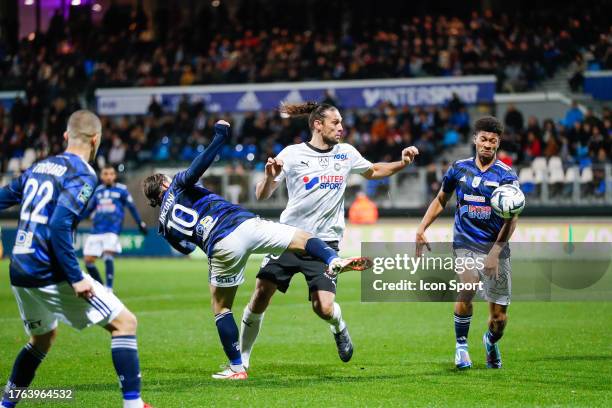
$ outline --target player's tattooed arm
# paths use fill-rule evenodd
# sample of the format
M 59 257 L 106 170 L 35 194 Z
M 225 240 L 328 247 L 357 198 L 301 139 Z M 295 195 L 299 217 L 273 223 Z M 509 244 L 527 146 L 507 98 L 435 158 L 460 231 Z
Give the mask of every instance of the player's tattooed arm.
M 268 199 L 276 189 L 278 186 L 279 182 L 275 181 L 277 177 L 281 174 L 283 166 L 283 160 L 278 158 L 268 158 L 267 162 L 265 166 L 265 172 L 264 179 L 257 183 L 256 188 L 256 199 L 261 200 Z
M 215 132 L 214 138 L 207 148 L 199 155 L 195 158 L 187 170 L 178 174 L 177 177 L 180 184 L 187 185 L 195 185 L 212 163 L 224 144 L 226 143 L 229 138 L 229 133 L 230 123 L 219 119 L 214 126 Z
M 441 189 L 437 195 L 432 201 L 427 210 L 420 224 L 417 229 L 415 238 L 416 246 L 416 256 L 418 257 L 422 255 L 423 251 L 423 247 L 427 247 L 428 251 L 432 251 L 430 245 L 425 235 L 425 232 L 430 225 L 437 219 L 444 209 L 453 193 L 448 193 Z
M 403 169 L 414 161 L 415 157 L 419 154 L 418 150 L 415 146 L 411 146 L 402 150 L 401 160 L 396 162 L 381 162 L 373 164 L 372 167 L 361 175 L 367 179 L 381 179 L 392 175 Z

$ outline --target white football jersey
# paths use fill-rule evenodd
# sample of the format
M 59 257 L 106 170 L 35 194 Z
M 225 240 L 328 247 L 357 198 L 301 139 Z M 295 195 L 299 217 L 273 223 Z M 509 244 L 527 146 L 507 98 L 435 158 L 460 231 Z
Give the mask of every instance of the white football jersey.
M 278 158 L 283 160 L 282 173 L 274 180 L 280 182 L 285 178 L 288 192 L 288 203 L 280 218 L 280 222 L 300 228 L 326 241 L 332 241 L 341 240 L 345 228 L 344 211 L 344 194 L 348 178 L 351 173 L 361 174 L 372 167 L 372 163 L 364 158 L 353 146 L 343 143 L 338 144 L 327 150 L 318 149 L 308 143 L 302 143 L 288 146 L 279 153 Z

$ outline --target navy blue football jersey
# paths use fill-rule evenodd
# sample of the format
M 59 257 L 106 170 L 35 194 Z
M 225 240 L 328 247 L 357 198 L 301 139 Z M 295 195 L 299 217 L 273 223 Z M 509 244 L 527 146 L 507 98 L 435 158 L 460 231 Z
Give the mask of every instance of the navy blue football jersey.
M 509 166 L 498 160 L 483 173 L 476 165 L 475 157 L 454 162 L 443 177 L 442 190 L 448 194 L 456 193 L 457 204 L 455 214 L 453 248 L 464 248 L 487 252 L 496 240 L 505 220 L 493 212 L 490 201 L 492 193 L 498 186 L 505 184 L 514 184 L 518 186 L 518 179 L 516 173 Z M 506 247 L 502 256 L 509 254 Z
M 214 244 L 231 233 L 243 222 L 257 216 L 238 205 L 232 204 L 220 196 L 199 185 L 194 185 L 186 181 L 186 171 L 182 171 L 175 176 L 163 198 L 159 218 L 159 233 L 178 250 L 184 253 L 188 253 L 194 250 L 196 245 L 200 248 L 210 257 L 214 248 Z
M 50 231 L 48 224 L 57 206 L 63 206 L 79 217 L 85 209 L 97 183 L 97 177 L 93 168 L 80 157 L 71 153 L 64 153 L 60 155 L 53 156 L 36 163 L 6 187 L 5 193 L 17 204 L 21 204 L 16 240 L 11 257 L 10 271 L 11 283 L 16 286 L 34 287 L 46 285 L 66 280 L 66 277 L 59 266 L 50 243 Z
M 126 206 L 129 210 L 137 224 L 141 224 L 141 219 L 135 206 L 131 195 L 124 184 L 117 183 L 111 186 L 99 185 L 95 190 L 93 196 L 89 202 L 85 217 L 94 212 L 91 234 L 100 234 L 109 233 L 120 234 L 122 229 Z

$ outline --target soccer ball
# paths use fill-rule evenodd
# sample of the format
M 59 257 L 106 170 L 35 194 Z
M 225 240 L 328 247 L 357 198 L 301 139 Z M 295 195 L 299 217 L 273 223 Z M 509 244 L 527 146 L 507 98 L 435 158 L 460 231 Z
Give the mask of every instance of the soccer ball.
M 509 219 L 521 213 L 525 206 L 525 196 L 518 186 L 511 184 L 508 184 L 497 187 L 493 192 L 491 198 L 491 206 L 497 215 L 505 219 Z

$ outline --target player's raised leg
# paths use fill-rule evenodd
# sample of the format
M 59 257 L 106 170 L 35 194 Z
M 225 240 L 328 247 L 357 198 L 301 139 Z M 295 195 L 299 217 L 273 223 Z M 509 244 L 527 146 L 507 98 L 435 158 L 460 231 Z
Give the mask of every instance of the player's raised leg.
M 273 282 L 262 279 L 257 279 L 256 283 L 256 287 L 250 301 L 245 307 L 242 317 L 240 335 L 240 348 L 243 366 L 248 370 L 250 363 L 250 356 L 263 322 L 265 312 L 273 295 L 277 289 L 277 285 Z
M 489 328 L 483 337 L 483 341 L 486 352 L 487 368 L 501 368 L 502 366 L 501 354 L 499 350 L 498 341 L 502 338 L 507 319 L 507 306 L 489 302 Z
M 25 388 L 29 387 L 35 375 L 37 369 L 44 359 L 54 341 L 58 330 L 54 328 L 51 330 L 42 334 L 31 335 L 29 342 L 25 345 L 17 356 L 14 362 L 13 367 L 4 392 L 1 406 L 7 408 L 11 408 L 16 406 L 18 400 L 12 398 L 11 389 L 18 388 Z
M 212 377 L 216 379 L 243 380 L 248 378 L 242 362 L 239 344 L 239 332 L 231 310 L 238 286 L 222 287 L 209 285 L 211 294 L 211 304 L 219 336 L 225 353 L 229 361 L 229 366 L 220 372 L 216 373 Z
M 304 251 L 310 255 L 326 263 L 329 267 L 327 273 L 331 276 L 337 276 L 338 274 L 353 270 L 358 271 L 362 271 L 371 268 L 372 264 L 371 260 L 365 257 L 340 258 L 335 250 L 322 240 L 303 230 L 296 229 L 295 233 L 287 250 L 294 251 Z

